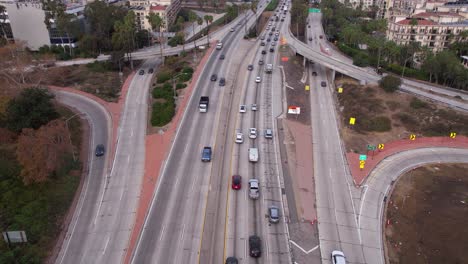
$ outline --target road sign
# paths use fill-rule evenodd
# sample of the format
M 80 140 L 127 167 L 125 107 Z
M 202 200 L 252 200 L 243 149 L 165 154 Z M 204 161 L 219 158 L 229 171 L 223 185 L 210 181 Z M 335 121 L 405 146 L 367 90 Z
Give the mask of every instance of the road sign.
M 8 232 L 3 232 L 3 236 L 6 243 L 7 242 L 8 244 L 15 243 L 23 243 L 27 242 L 27 239 L 25 231 L 6 231 Z
M 410 136 L 410 140 L 415 140 L 416 139 L 416 135 L 415 134 L 411 134 Z
M 376 146 L 374 145 L 372 145 L 368 144 L 367 146 L 367 150 L 373 150 L 371 151 L 376 150 Z
M 321 12 L 320 9 L 314 8 L 309 8 L 309 13 L 320 13 Z
M 365 161 L 363 160 L 361 160 L 360 163 L 359 167 L 361 168 L 359 169 L 363 169 L 365 165 Z
M 378 144 L 378 148 L 379 150 L 383 150 L 384 148 L 384 144 Z
M 359 160 L 362 161 L 368 160 L 367 159 L 367 155 L 360 154 L 362 155 L 359 156 Z
M 455 138 L 456 138 L 457 133 L 453 132 L 450 133 L 450 138 L 454 139 Z
M 300 107 L 294 106 L 289 106 L 288 109 L 288 114 L 298 114 L 296 115 L 300 114 Z
M 354 117 L 351 117 L 349 123 L 350 125 L 354 125 L 356 120 Z
M 283 57 L 282 56 L 281 61 L 286 62 L 290 59 L 287 57 Z
M 343 88 L 341 87 L 338 88 L 338 93 L 343 93 Z
M 310 86 L 308 85 L 306 85 L 305 88 L 306 91 L 309 91 L 310 90 Z

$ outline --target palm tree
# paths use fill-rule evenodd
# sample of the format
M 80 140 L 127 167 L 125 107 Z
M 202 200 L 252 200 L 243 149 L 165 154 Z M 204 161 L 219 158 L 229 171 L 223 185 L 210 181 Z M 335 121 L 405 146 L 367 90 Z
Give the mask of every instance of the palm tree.
M 205 15 L 204 18 L 205 21 L 207 25 L 207 45 L 209 48 L 209 26 L 213 21 L 213 16 L 209 15 Z
M 148 20 L 150 24 L 153 31 L 156 30 L 159 32 L 159 42 L 160 46 L 161 58 L 164 65 L 163 47 L 163 43 L 162 28 L 163 28 L 165 24 L 163 19 L 159 16 L 159 13 L 149 12 L 151 13 L 147 16 L 146 17 Z
M 5 40 L 7 40 L 7 35 L 2 22 L 1 24 L 0 22 L 0 27 L 2 31 L 3 37 L 4 35 Z M 6 13 L 6 7 L 2 5 L 0 5 L 0 15 L 2 15 L 5 11 Z

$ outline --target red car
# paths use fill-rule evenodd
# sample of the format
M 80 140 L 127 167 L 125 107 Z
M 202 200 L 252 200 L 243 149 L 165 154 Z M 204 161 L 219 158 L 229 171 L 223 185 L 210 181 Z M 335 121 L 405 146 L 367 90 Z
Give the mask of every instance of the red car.
M 232 189 L 236 190 L 240 190 L 241 188 L 242 177 L 239 175 L 233 175 L 232 178 Z

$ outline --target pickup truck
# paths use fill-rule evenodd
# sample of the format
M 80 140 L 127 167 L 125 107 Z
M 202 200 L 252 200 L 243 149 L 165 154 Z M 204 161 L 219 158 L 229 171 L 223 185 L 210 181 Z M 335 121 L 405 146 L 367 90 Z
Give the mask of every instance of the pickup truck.
M 208 111 L 209 101 L 209 97 L 207 96 L 201 96 L 200 98 L 199 107 L 199 111 L 205 113 Z

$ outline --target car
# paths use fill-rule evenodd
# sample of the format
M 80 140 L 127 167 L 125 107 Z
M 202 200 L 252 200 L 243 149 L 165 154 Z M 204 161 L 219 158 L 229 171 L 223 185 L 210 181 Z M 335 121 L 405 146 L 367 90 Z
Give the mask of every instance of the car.
M 234 32 L 235 30 L 236 29 L 232 28 L 231 27 L 230 32 Z
M 225 264 L 238 264 L 238 262 L 237 258 L 233 257 L 229 257 L 227 258 L 226 259 Z
M 308 29 L 309 28 L 312 26 L 308 25 Z
M 260 39 L 262 40 L 266 39 L 265 38 L 264 34 L 263 37 L 262 35 Z
M 276 31 L 275 36 L 279 36 L 279 32 L 277 32 Z
M 259 60 L 258 64 L 261 65 L 265 64 L 264 63 L 264 61 L 263 60 Z
M 98 144 L 96 147 L 95 151 L 95 155 L 98 157 L 103 156 L 105 153 L 105 148 L 103 144 Z
M 256 128 L 249 128 L 249 138 L 254 139 L 256 139 L 257 135 L 257 131 Z
M 252 104 L 251 106 L 251 110 L 253 111 L 257 111 L 257 105 L 256 104 Z
M 266 44 L 266 43 L 262 41 L 260 45 L 263 46 L 267 45 Z
M 269 30 L 271 28 L 268 26 L 267 25 L 266 30 Z
M 252 71 L 254 68 L 255 67 L 251 64 L 249 64 L 247 69 L 250 71 Z
M 225 78 L 220 78 L 219 82 L 219 86 L 225 86 L 226 81 Z
M 271 40 L 271 38 L 267 38 L 267 42 L 270 42 Z
M 271 47 L 269 51 L 272 52 L 274 52 L 274 48 Z
M 278 223 L 280 219 L 280 211 L 278 207 L 276 206 L 270 206 L 268 209 L 268 218 L 270 223 Z
M 274 41 L 278 41 L 278 39 L 280 38 L 276 37 L 275 36 Z
M 259 181 L 256 179 L 250 179 L 249 182 L 249 198 L 254 199 L 260 198 L 259 197 Z
M 260 83 L 261 81 L 261 77 L 259 76 L 257 76 L 255 80 L 256 83 Z
M 236 135 L 235 139 L 235 143 L 240 144 L 244 143 L 243 142 L 243 133 L 239 132 L 237 132 Z
M 145 72 L 142 68 L 139 72 L 139 75 L 144 75 L 145 73 Z
M 262 50 L 261 53 L 262 54 L 266 54 L 266 50 Z
M 311 41 L 314 39 L 311 37 L 309 37 L 308 40 Z
M 323 39 L 323 35 L 320 35 L 319 38 L 322 39 Z
M 232 189 L 236 190 L 240 190 L 241 189 L 242 181 L 242 177 L 239 175 L 233 175 L 232 178 Z
M 153 67 L 152 69 L 151 67 L 148 72 L 148 73 L 152 74 L 154 71 Z
M 317 76 L 317 72 L 313 71 L 312 74 L 313 76 Z
M 212 151 L 211 147 L 209 147 L 205 146 L 202 151 L 202 162 L 209 162 L 211 161 Z
M 346 262 L 344 254 L 342 251 L 334 250 L 331 254 L 332 263 L 335 264 L 346 264 Z
M 215 74 L 213 74 L 210 79 L 212 81 L 217 81 L 217 75 Z
M 240 105 L 240 113 L 245 113 L 246 111 L 246 105 Z
M 223 54 L 221 55 L 220 55 L 219 59 L 222 60 L 224 60 L 225 59 L 225 55 Z
M 273 138 L 273 133 L 272 129 L 267 129 L 269 128 L 265 129 L 264 137 L 267 139 L 269 139 Z
M 272 36 L 273 34 L 273 32 L 269 32 L 269 36 Z
M 253 257 L 257 258 L 261 256 L 261 248 L 262 250 L 261 244 L 261 240 L 258 236 L 254 235 L 250 236 L 249 237 L 249 254 L 252 258 Z
M 326 87 L 326 82 L 324 81 L 322 81 L 321 84 L 322 87 Z
M 279 21 L 284 22 L 284 18 L 280 18 L 282 19 Z
M 268 26 L 271 26 L 273 24 L 270 22 L 269 21 Z
M 277 43 L 273 42 L 272 41 L 271 46 L 275 46 L 276 44 Z

